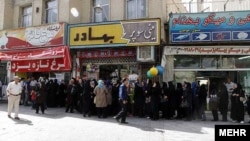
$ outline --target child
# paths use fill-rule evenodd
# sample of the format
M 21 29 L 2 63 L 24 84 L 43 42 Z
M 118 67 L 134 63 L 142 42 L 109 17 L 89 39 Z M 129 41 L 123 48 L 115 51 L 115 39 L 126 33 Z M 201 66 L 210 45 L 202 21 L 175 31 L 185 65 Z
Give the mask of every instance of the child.
M 32 109 L 35 109 L 36 105 L 35 107 L 36 101 L 36 92 L 33 88 L 31 91 L 31 95 L 30 93 L 31 97 L 32 105 Z

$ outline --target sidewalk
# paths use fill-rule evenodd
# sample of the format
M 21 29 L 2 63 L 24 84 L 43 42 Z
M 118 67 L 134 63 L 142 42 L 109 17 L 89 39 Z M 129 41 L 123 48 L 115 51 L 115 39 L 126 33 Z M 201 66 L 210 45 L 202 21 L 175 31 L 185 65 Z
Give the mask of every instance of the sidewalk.
M 238 124 L 240 123 L 223 122 L 201 121 L 195 120 L 191 121 L 173 120 L 167 120 L 161 119 L 157 121 L 151 121 L 150 119 L 133 117 L 128 117 L 127 120 L 130 124 L 125 125 L 117 123 L 114 119 L 110 117 L 106 119 L 98 119 L 96 116 L 85 118 L 79 113 L 65 113 L 65 108 L 49 108 L 44 115 L 40 114 L 35 114 L 35 111 L 30 109 L 32 107 L 20 106 L 20 121 L 7 118 L 7 103 L 0 102 L 0 140 L 3 141 L 74 141 L 143 141 L 214 141 L 214 124 Z M 211 118 L 211 113 L 207 112 L 208 118 Z

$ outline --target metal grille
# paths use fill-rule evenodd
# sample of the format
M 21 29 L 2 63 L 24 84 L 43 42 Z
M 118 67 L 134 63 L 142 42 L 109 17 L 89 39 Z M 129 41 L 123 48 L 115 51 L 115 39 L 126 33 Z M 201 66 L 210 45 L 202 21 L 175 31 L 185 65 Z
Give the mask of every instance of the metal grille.
M 147 78 L 147 73 L 149 70 L 153 65 L 154 64 L 141 64 L 141 72 L 142 76 L 141 74 L 142 80 L 146 80 Z
M 136 64 L 136 58 L 134 57 L 121 57 L 117 58 L 102 58 L 92 59 L 94 58 L 88 59 L 84 59 L 82 60 L 82 64 L 85 65 L 89 63 L 98 64 L 98 65 L 109 64 Z

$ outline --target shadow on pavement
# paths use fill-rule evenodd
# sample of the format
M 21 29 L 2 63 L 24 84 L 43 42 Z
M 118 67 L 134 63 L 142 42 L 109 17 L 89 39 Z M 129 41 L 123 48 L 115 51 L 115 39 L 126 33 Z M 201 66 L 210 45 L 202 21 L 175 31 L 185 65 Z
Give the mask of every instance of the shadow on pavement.
M 32 121 L 22 118 L 20 118 L 20 120 L 15 119 L 11 118 L 15 123 L 16 124 L 25 124 L 33 126 L 31 125 L 33 125 Z
M 101 122 L 105 122 L 113 124 L 116 124 L 120 126 L 127 126 L 132 128 L 136 128 L 140 129 L 144 131 L 156 132 L 161 133 L 174 131 L 183 132 L 189 133 L 204 134 L 209 130 L 214 130 L 214 126 L 217 124 L 240 124 L 238 123 L 233 123 L 229 121 L 227 122 L 223 122 L 219 121 L 215 122 L 209 121 L 213 118 L 212 117 L 211 113 L 207 113 L 207 117 L 208 121 L 192 120 L 193 121 L 175 120 L 170 120 L 160 119 L 156 121 L 153 121 L 149 119 L 145 118 L 131 117 L 127 117 L 128 124 L 123 124 L 117 123 L 117 121 L 111 117 L 105 118 L 98 118 L 94 115 L 90 117 L 83 117 L 82 113 L 77 112 L 73 113 L 65 113 L 65 108 L 49 108 L 45 110 L 45 114 L 40 114 L 42 113 L 37 114 L 36 115 L 35 110 L 31 109 L 31 106 L 25 106 L 21 105 L 20 108 L 20 114 L 25 115 L 35 116 L 45 118 L 58 119 L 67 118 L 78 118 L 80 119 Z M 21 116 L 21 120 L 17 120 L 13 119 L 16 123 L 17 124 L 22 124 L 33 125 L 31 120 L 23 119 Z M 5 103 L 0 103 L 0 111 L 8 113 L 7 112 L 7 103 L 3 102 Z M 245 122 L 249 119 L 247 115 L 246 114 Z M 6 117 L 7 119 L 7 114 Z M 249 123 L 244 123 L 247 124 Z

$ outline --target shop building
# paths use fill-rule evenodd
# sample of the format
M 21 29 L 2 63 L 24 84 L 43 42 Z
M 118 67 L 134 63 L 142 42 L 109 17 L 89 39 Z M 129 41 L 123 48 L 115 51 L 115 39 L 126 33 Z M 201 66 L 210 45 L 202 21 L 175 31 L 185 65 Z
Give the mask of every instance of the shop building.
M 169 26 L 169 46 L 164 48 L 164 54 L 162 60 L 162 64 L 169 70 L 165 70 L 164 77 L 165 81 L 175 80 L 177 82 L 187 81 L 191 82 L 199 80 L 202 82 L 210 84 L 213 83 L 223 83 L 228 76 L 232 81 L 241 83 L 248 95 L 250 92 L 250 62 L 250 46 L 249 48 L 250 34 L 249 30 L 250 24 L 249 17 L 250 11 L 233 11 L 231 12 L 220 12 L 198 13 L 183 13 L 170 15 Z
M 104 79 L 121 78 L 133 73 L 133 72 L 139 74 L 139 76 L 147 76 L 143 74 L 144 66 L 141 62 L 152 64 L 155 62 L 155 46 L 160 45 L 160 19 L 142 19 L 140 20 L 117 21 L 109 22 L 105 22 L 86 24 L 79 24 L 69 25 L 68 28 L 69 35 L 68 39 L 70 48 L 73 53 L 73 59 L 76 63 L 73 66 L 73 76 L 78 77 L 85 75 L 90 79 L 97 79 L 101 78 Z
M 7 76 L 11 79 L 13 75 L 17 75 L 22 78 L 27 78 L 31 76 L 38 78 L 41 76 L 45 76 L 49 77 L 52 75 L 54 76 L 53 72 L 57 73 L 70 72 L 71 70 L 71 58 L 68 46 L 67 47 L 64 38 L 67 25 L 64 23 L 58 23 L 56 24 L 51 24 L 31 27 L 15 29 L 7 30 L 0 31 L 1 39 L 0 38 L 1 48 L 0 59 L 8 61 L 7 64 Z
M 122 0 L 0 0 L 0 23 L 0 31 L 9 30 L 13 30 L 30 27 L 41 26 L 48 24 L 66 23 L 71 24 L 87 23 L 92 24 L 100 24 L 104 22 L 118 21 L 136 19 L 146 19 L 157 18 L 161 19 L 160 28 L 161 32 L 160 33 L 162 43 L 166 43 L 165 34 L 163 24 L 168 20 L 168 13 L 182 12 L 187 11 L 180 0 L 169 1 L 169 0 L 156 1 L 148 0 L 128 0 L 130 1 Z M 146 59 L 137 59 L 135 55 L 131 60 L 131 54 L 120 62 L 136 62 L 142 65 L 132 67 L 136 70 L 140 69 L 145 77 L 148 70 L 152 65 L 160 62 L 162 54 L 162 50 L 163 44 L 155 44 L 153 45 L 144 43 L 141 45 L 128 46 L 123 43 L 119 48 L 124 47 L 124 51 L 120 49 L 120 53 L 125 52 L 133 48 L 133 54 L 135 50 L 138 55 L 137 49 L 144 50 L 140 52 L 147 52 L 141 54 L 148 54 Z M 6 67 L 8 63 L 4 60 L 1 60 L 0 67 L 0 76 L 6 77 L 9 81 L 11 77 L 7 72 Z M 77 69 L 76 69 L 78 57 L 72 56 L 73 65 L 75 70 L 72 71 L 71 75 L 76 76 Z M 107 48 L 96 46 L 95 49 L 104 49 L 113 48 L 110 46 L 106 46 Z M 71 49 L 70 52 L 76 55 L 78 49 Z M 109 62 L 107 58 L 105 63 Z M 69 45 L 68 41 L 65 45 Z M 112 60 L 116 60 L 114 56 Z M 84 55 L 85 59 L 87 62 L 87 59 Z M 91 58 L 92 61 L 95 58 Z

